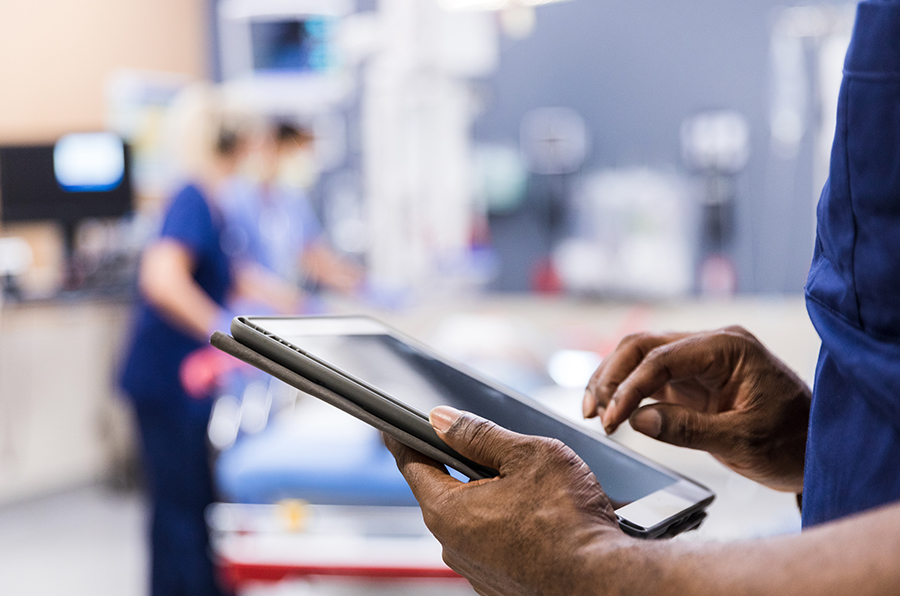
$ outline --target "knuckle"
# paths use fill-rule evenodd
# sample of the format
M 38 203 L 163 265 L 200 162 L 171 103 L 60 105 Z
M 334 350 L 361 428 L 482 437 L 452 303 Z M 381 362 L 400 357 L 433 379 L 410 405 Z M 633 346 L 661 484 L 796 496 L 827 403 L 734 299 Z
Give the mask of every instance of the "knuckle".
M 720 335 L 722 335 L 755 345 L 759 344 L 758 338 L 745 328 L 739 325 L 732 325 L 719 330 Z
M 667 360 L 670 354 L 672 349 L 670 345 L 666 344 L 667 345 L 658 346 L 650 350 L 647 354 L 642 364 L 653 369 L 658 369 L 665 368 Z
M 742 362 L 752 365 L 758 365 L 766 361 L 770 353 L 758 338 L 744 328 L 735 326 L 734 328 L 729 328 L 729 332 L 722 336 L 726 342 L 725 347 L 726 352 L 735 366 Z
M 595 477 L 587 464 L 570 448 L 559 440 L 549 439 L 544 442 L 546 457 L 540 461 L 540 465 L 535 471 L 535 476 L 542 485 L 551 486 L 571 498 L 575 498 L 577 502 L 592 507 L 598 506 L 605 498 Z
M 479 446 L 484 446 L 489 445 L 493 442 L 495 425 L 487 420 L 479 419 L 466 418 L 460 434 L 466 442 Z
M 743 326 L 739 325 L 728 325 L 730 326 L 723 327 L 720 331 L 728 333 L 743 335 L 749 335 L 749 332 Z
M 619 345 L 622 347 L 628 347 L 637 346 L 644 343 L 651 338 L 651 334 L 644 332 L 639 332 L 633 333 L 627 335 L 622 338 Z
M 582 459 L 569 447 L 559 439 L 551 438 L 541 438 L 538 442 L 545 464 L 551 468 L 563 468 L 580 467 Z
M 458 435 L 462 442 L 466 444 L 472 450 L 472 454 L 485 458 L 489 458 L 504 461 L 515 456 L 517 451 L 521 448 L 522 441 L 511 439 L 511 434 L 491 421 L 475 417 L 466 419 Z
M 556 459 L 566 459 L 566 452 L 569 448 L 560 440 L 555 438 L 549 438 L 542 441 L 543 448 L 550 457 Z
M 698 433 L 695 425 L 691 422 L 687 422 L 678 429 L 678 436 L 679 442 L 686 446 L 690 446 L 696 443 Z
M 565 445 L 561 445 L 559 450 L 557 452 L 558 459 L 570 469 L 579 469 L 587 466 L 583 461 L 572 449 Z
M 668 347 L 669 346 L 665 345 L 655 347 L 648 352 L 645 358 L 645 362 L 654 363 L 658 361 L 663 358 L 668 351 Z

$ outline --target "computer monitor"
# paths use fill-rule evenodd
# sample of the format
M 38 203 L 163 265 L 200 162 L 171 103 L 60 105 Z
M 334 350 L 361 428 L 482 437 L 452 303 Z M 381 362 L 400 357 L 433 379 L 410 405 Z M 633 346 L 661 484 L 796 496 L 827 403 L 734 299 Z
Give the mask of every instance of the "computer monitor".
M 78 225 L 82 220 L 93 218 L 111 218 L 125 216 L 133 210 L 133 194 L 129 147 L 116 135 L 109 133 L 79 133 L 64 136 L 53 144 L 17 145 L 0 146 L 0 220 L 4 223 L 52 221 L 61 225 L 64 235 L 68 271 L 66 278 L 70 277 L 75 247 L 75 237 Z
M 0 146 L 0 220 L 5 223 L 20 222 L 51 221 L 72 224 L 87 218 L 119 217 L 127 214 L 133 209 L 133 196 L 128 147 L 117 136 L 107 133 L 69 134 L 54 144 Z
M 325 73 L 334 68 L 336 64 L 331 39 L 332 20 L 321 16 L 273 21 L 259 21 L 250 23 L 250 29 L 254 71 L 258 73 Z

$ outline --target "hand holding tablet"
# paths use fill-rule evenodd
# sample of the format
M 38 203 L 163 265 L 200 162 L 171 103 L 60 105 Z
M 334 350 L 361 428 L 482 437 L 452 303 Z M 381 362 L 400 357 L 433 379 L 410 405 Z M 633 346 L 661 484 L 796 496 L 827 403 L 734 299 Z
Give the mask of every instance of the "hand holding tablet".
M 589 558 L 637 542 L 620 531 L 616 514 L 594 475 L 574 452 L 557 440 L 514 433 L 478 416 L 440 406 L 431 413 L 432 423 L 442 439 L 468 457 L 500 470 L 502 481 L 485 480 L 465 485 L 450 476 L 430 459 L 390 439 L 386 442 L 396 458 L 398 466 L 420 503 L 426 525 L 443 546 L 443 558 L 448 565 L 464 575 L 480 594 L 592 594 L 601 592 L 604 581 L 598 581 L 596 566 Z
M 374 320 L 361 317 L 273 318 L 263 317 L 239 317 L 232 323 L 233 340 L 225 336 L 214 337 L 213 344 L 296 386 L 298 378 L 327 391 L 326 401 L 368 422 L 404 444 L 475 479 L 496 475 L 490 464 L 460 455 L 438 436 L 424 413 L 437 406 L 446 405 L 467 411 L 517 433 L 560 440 L 587 464 L 611 501 L 620 527 L 630 534 L 643 537 L 659 537 L 697 526 L 714 495 L 707 489 L 624 448 L 600 434 L 587 431 L 546 410 L 540 404 L 464 369 Z

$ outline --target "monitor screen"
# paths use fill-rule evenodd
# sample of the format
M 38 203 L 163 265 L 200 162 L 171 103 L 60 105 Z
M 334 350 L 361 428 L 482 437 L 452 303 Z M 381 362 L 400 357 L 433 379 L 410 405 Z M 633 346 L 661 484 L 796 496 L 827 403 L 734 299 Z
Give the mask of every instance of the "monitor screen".
M 331 41 L 334 20 L 327 17 L 310 17 L 304 19 L 252 22 L 250 26 L 254 72 L 324 73 L 332 69 L 336 64 Z
M 54 144 L 36 145 L 0 146 L 0 220 L 7 222 L 41 221 L 48 220 L 74 223 L 86 218 L 118 217 L 129 213 L 133 206 L 133 197 L 128 148 L 119 137 L 108 133 L 83 133 L 67 135 Z

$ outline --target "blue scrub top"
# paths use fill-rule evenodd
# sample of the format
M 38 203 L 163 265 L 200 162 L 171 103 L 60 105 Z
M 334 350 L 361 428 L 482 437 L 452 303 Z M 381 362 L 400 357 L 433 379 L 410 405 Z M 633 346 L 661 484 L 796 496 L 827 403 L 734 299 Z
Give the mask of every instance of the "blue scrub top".
M 152 306 L 140 297 L 137 307 L 135 326 L 132 342 L 124 367 L 121 383 L 126 392 L 135 400 L 169 400 L 187 397 L 179 381 L 179 368 L 182 361 L 189 353 L 205 345 L 172 325 Z M 229 260 L 221 246 L 222 221 L 218 213 L 214 211 L 198 187 L 191 185 L 182 189 L 172 200 L 167 212 L 161 233 L 161 238 L 170 238 L 180 243 L 190 251 L 194 260 L 193 279 L 217 303 L 223 306 L 232 281 Z
M 850 48 L 846 58 L 829 179 L 818 206 L 818 226 L 815 253 L 806 288 L 808 312 L 823 342 L 816 373 L 807 450 L 803 505 L 803 526 L 822 523 L 900 499 L 900 2 L 861 2 Z
M 321 226 L 307 196 L 302 190 L 275 184 L 264 189 L 258 184 L 235 177 L 224 190 L 222 204 L 226 221 L 225 244 L 230 255 L 239 260 L 247 260 L 261 265 L 282 279 L 294 283 L 302 282 L 299 260 L 305 248 L 319 239 L 322 232 Z

